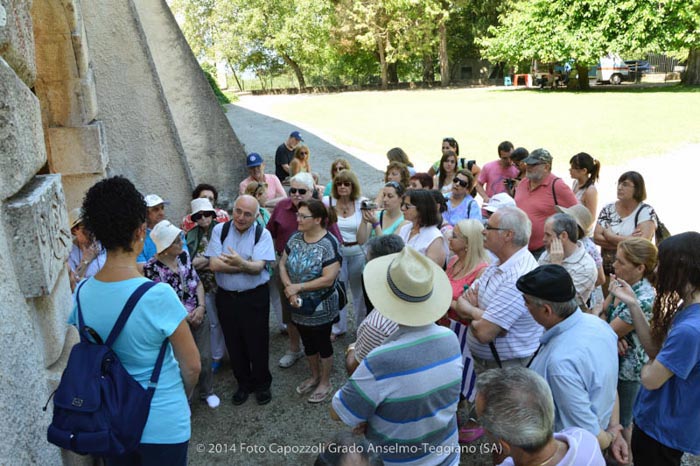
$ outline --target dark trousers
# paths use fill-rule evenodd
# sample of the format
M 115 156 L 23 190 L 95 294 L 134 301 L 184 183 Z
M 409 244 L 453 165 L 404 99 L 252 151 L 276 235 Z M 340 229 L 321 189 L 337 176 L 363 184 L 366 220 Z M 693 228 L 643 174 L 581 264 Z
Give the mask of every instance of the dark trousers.
M 233 372 L 241 389 L 249 393 L 269 389 L 272 378 L 269 369 L 269 286 L 265 284 L 253 289 L 239 293 L 226 291 L 221 288 L 217 291 L 216 302 L 219 320 L 223 333 L 226 345 L 232 364 Z
M 635 425 L 633 429 L 631 445 L 635 466 L 679 466 L 684 452 L 665 446 L 645 433 Z
M 126 455 L 118 457 L 105 458 L 107 466 L 159 466 L 163 465 L 182 466 L 187 466 L 188 447 L 189 441 L 177 444 L 140 444 L 136 451 Z

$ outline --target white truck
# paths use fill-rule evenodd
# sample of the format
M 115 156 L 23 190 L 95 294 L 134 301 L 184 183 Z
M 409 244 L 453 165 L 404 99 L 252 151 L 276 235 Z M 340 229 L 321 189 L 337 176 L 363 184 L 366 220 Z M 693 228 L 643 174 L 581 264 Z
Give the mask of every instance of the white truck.
M 624 80 L 628 80 L 630 76 L 629 67 L 619 55 L 611 53 L 601 58 L 596 68 L 596 81 L 601 83 L 604 82 L 609 82 L 614 85 L 619 85 Z

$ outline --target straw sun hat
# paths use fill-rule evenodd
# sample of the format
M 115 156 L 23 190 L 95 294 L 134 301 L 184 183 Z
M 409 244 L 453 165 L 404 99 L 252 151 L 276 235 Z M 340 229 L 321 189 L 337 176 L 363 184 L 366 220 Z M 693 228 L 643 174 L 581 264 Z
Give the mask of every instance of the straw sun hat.
M 556 205 L 556 207 L 559 212 L 567 214 L 574 218 L 578 226 L 583 230 L 586 235 L 588 235 L 593 224 L 594 220 L 588 208 L 581 204 L 577 204 L 569 208 Z
M 452 289 L 446 273 L 432 261 L 407 245 L 401 252 L 380 257 L 372 260 L 366 264 L 363 274 L 363 279 L 368 296 L 378 311 L 386 317 L 400 324 L 408 326 L 421 326 L 434 322 L 444 315 L 449 308 L 452 297 Z

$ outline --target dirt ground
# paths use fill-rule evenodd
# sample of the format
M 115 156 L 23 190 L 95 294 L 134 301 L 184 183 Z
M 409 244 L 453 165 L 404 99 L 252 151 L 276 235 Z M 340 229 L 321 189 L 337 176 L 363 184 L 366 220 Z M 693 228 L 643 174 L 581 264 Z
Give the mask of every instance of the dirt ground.
M 284 370 L 277 365 L 287 346 L 287 338 L 279 333 L 276 319 L 271 315 L 270 328 L 270 367 L 272 374 L 272 401 L 266 406 L 257 406 L 253 395 L 244 405 L 234 406 L 231 401 L 236 385 L 227 361 L 215 376 L 215 392 L 221 399 L 221 406 L 214 410 L 201 403 L 192 406 L 192 435 L 189 452 L 189 463 L 193 465 L 225 464 L 248 465 L 311 465 L 326 441 L 330 441 L 336 432 L 349 429 L 341 423 L 331 420 L 329 414 L 330 401 L 313 406 L 294 392 L 294 387 L 308 375 L 308 367 L 303 359 L 290 368 Z M 265 159 L 268 173 L 274 173 L 274 150 L 296 127 L 285 122 L 239 106 L 229 106 L 228 116 L 247 152 L 260 152 Z M 382 183 L 382 173 L 344 150 L 327 142 L 320 136 L 307 132 L 302 132 L 307 143 L 312 149 L 312 168 L 321 174 L 322 185 L 328 181 L 328 173 L 332 160 L 339 156 L 347 158 L 363 183 L 363 193 L 368 196 L 376 193 Z M 463 447 L 460 465 L 490 465 L 489 443 L 484 440 Z M 347 335 L 336 342 L 332 380 L 334 387 L 339 388 L 346 380 L 343 357 L 344 347 L 354 340 L 354 331 L 349 331 Z M 685 455 L 683 465 L 700 466 L 699 458 Z M 354 325 L 349 324 L 349 329 L 354 329 Z

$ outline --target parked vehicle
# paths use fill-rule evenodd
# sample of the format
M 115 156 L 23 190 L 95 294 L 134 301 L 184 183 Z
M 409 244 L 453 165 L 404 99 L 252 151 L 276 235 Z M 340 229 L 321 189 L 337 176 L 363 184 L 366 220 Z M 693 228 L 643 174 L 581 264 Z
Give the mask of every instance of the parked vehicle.
M 629 66 L 625 63 L 619 55 L 615 54 L 608 54 L 607 56 L 601 57 L 598 65 L 596 69 L 596 80 L 599 82 L 609 82 L 614 85 L 619 85 L 624 80 L 629 80 L 630 74 Z
M 628 66 L 630 72 L 644 74 L 649 73 L 654 71 L 653 68 L 648 61 L 644 60 L 626 60 L 625 62 Z

